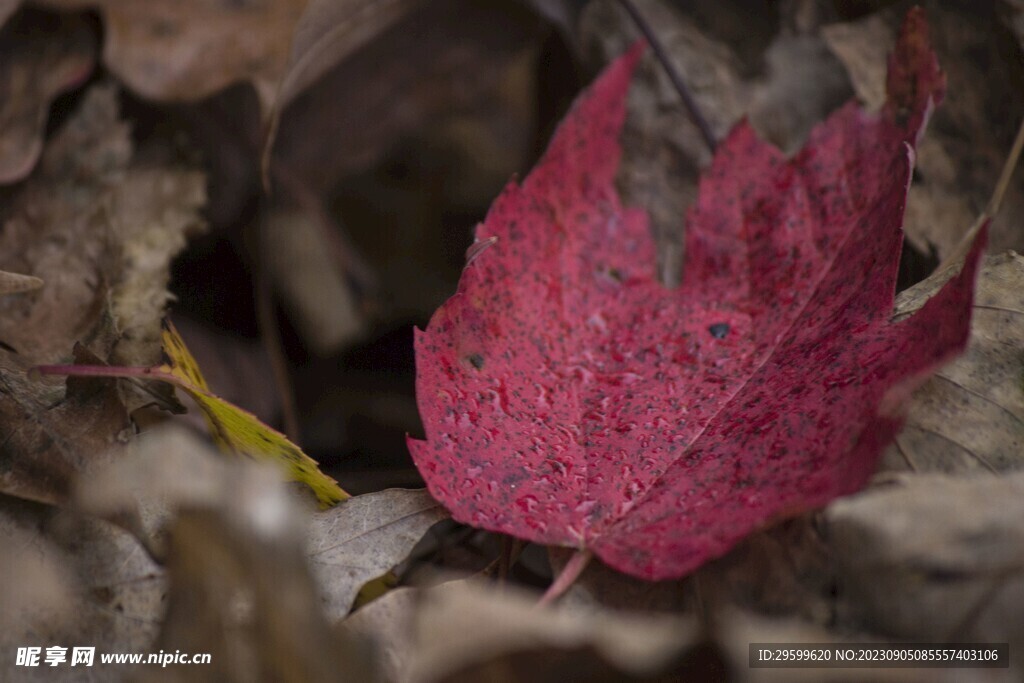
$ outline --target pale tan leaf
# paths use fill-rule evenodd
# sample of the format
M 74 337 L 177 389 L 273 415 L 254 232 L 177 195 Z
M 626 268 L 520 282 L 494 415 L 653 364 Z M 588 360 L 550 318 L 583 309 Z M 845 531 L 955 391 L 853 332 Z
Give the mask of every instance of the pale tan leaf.
M 327 615 L 333 619 L 339 619 L 348 613 L 358 591 L 366 582 L 387 572 L 402 561 L 432 525 L 448 517 L 448 513 L 423 490 L 390 489 L 353 498 L 334 508 L 319 513 L 313 518 L 309 546 L 309 557 L 322 591 Z

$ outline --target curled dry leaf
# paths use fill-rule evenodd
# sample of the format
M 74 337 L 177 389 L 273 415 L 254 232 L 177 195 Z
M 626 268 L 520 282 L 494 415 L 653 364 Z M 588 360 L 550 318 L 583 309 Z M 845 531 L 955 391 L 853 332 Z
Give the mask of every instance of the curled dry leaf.
M 327 615 L 332 619 L 340 619 L 348 613 L 359 590 L 366 582 L 387 572 L 402 561 L 432 525 L 448 517 L 448 513 L 424 491 L 392 489 L 356 497 L 333 509 L 320 513 L 313 518 L 309 550 L 314 573 L 322 587 Z
M 79 491 L 77 499 L 84 508 L 107 519 L 118 520 L 139 533 L 149 547 L 160 553 L 164 546 L 164 533 L 180 509 L 215 509 L 236 507 L 244 511 L 265 500 L 269 515 L 277 492 L 269 490 L 258 495 L 241 490 L 246 462 L 221 459 L 187 430 L 176 428 L 141 435 L 128 458 L 123 458 L 92 477 Z M 358 591 L 367 581 L 384 574 L 402 561 L 431 526 L 449 514 L 424 491 L 394 489 L 348 499 L 339 506 L 315 514 L 292 533 L 297 538 L 306 538 L 304 549 L 322 596 L 317 608 L 332 621 L 347 614 Z M 292 512 L 281 519 L 292 519 Z
M 0 143 L 0 185 L 20 180 L 30 173 L 42 152 L 44 131 L 51 101 L 59 94 L 83 82 L 93 69 L 97 48 L 97 39 L 87 19 L 75 14 L 57 15 L 24 9 L 0 30 Z
M 965 354 L 941 369 L 913 396 L 904 430 L 897 437 L 886 458 L 888 466 L 918 470 L 966 471 L 971 470 L 1002 471 L 1024 467 L 1024 302 L 1024 258 L 1012 251 L 986 258 L 981 268 L 977 284 L 970 338 Z M 894 315 L 898 321 L 920 309 L 926 299 L 937 287 L 938 282 L 927 280 L 898 296 Z
M 264 151 L 264 164 L 269 163 L 279 118 L 286 107 L 293 99 L 337 64 L 358 50 L 412 10 L 422 0 L 310 0 L 296 26 L 292 37 L 290 54 L 272 105 L 270 128 L 271 133 Z
M 46 286 L 19 296 L 0 297 L 0 394 L 0 421 L 12 428 L 0 447 L 0 487 L 5 492 L 54 503 L 66 494 L 70 480 L 85 462 L 110 450 L 128 424 L 127 411 L 153 397 L 118 396 L 118 389 L 105 380 L 70 380 L 67 387 L 27 379 L 24 372 L 32 366 L 68 359 L 77 341 L 89 348 L 76 351 L 76 363 L 149 364 L 160 359 L 160 322 L 168 297 L 169 262 L 184 245 L 187 232 L 201 225 L 197 212 L 204 199 L 204 176 L 190 168 L 134 162 L 128 126 L 119 120 L 116 90 L 102 86 L 87 93 L 76 112 L 50 141 L 37 168 L 6 205 L 0 237 L 0 269 L 41 278 Z
M 166 586 L 163 572 L 130 534 L 104 521 L 0 496 L 0 543 L 6 556 L 17 559 L 15 565 L 31 573 L 0 575 L 0 599 L 7 624 L 0 631 L 0 670 L 6 674 L 23 673 L 26 680 L 54 680 L 52 672 L 16 668 L 14 659 L 18 646 L 95 646 L 97 666 L 101 654 L 151 650 L 165 609 Z M 54 592 L 50 601 L 28 602 L 17 596 L 23 590 L 30 594 L 37 583 Z M 101 680 L 95 668 L 81 668 L 76 671 L 64 670 L 62 680 Z M 127 673 L 123 666 L 118 668 L 118 674 Z M 20 603 L 22 610 L 11 613 Z
M 825 514 L 826 531 L 837 574 L 837 587 L 843 620 L 861 624 L 892 637 L 955 642 L 1010 642 L 1011 651 L 1024 645 L 1024 533 L 1019 521 L 1024 515 L 1024 473 L 1012 473 L 999 478 L 986 473 L 968 477 L 953 477 L 935 474 L 905 475 L 892 485 L 880 486 L 829 506 Z
M 107 67 L 132 89 L 148 99 L 190 102 L 203 98 L 239 81 L 249 81 L 255 87 L 265 111 L 269 111 L 289 59 L 293 32 L 308 0 L 279 0 L 255 2 L 239 2 L 232 0 L 149 0 L 145 2 L 130 0 L 43 0 L 43 4 L 58 9 L 98 9 L 104 21 L 105 41 L 103 56 Z
M 496 148 L 483 154 L 475 146 L 466 153 L 483 159 L 473 159 L 477 174 L 500 175 L 499 186 L 520 166 L 523 146 L 529 147 L 533 112 L 532 79 L 536 63 L 534 48 L 542 35 L 541 22 L 517 0 L 483 3 L 472 0 L 435 0 L 414 3 L 414 8 L 328 72 L 315 86 L 296 97 L 281 119 L 273 160 L 317 195 L 335 190 L 340 179 L 383 161 L 399 142 L 443 123 L 449 124 L 468 117 L 497 127 L 497 133 L 483 139 Z M 452 185 L 470 185 L 480 181 L 467 173 Z M 388 248 L 404 247 L 405 235 L 388 243 Z
M 358 680 L 374 680 L 366 651 L 351 640 L 334 636 L 323 613 L 317 587 L 309 573 L 305 552 L 306 517 L 275 469 L 241 461 L 226 461 L 186 429 L 170 427 L 143 434 L 134 446 L 130 458 L 123 458 L 82 483 L 76 499 L 85 510 L 122 523 L 139 533 L 147 545 L 168 558 L 169 600 L 159 639 L 149 650 L 211 653 L 211 664 L 198 667 L 149 668 L 139 680 L 166 681 L 332 680 L 340 670 Z
M 538 166 L 522 184 L 507 187 L 476 232 L 480 241 L 496 235 L 499 241 L 463 273 L 458 292 L 439 309 L 416 339 L 417 399 L 428 438 L 409 441 L 410 451 L 430 490 L 460 521 L 536 542 L 590 551 L 615 569 L 649 580 L 683 576 L 767 523 L 819 507 L 866 485 L 884 448 L 900 428 L 902 403 L 929 373 L 962 351 L 967 342 L 975 273 L 985 238 L 982 230 L 960 272 L 913 316 L 898 324 L 889 321 L 902 239 L 902 214 L 911 173 L 911 147 L 943 91 L 944 81 L 930 47 L 922 11 L 909 12 L 890 64 L 889 101 L 879 116 L 866 113 L 851 102 L 814 131 L 803 150 L 789 159 L 741 123 L 720 147 L 687 223 L 687 263 L 681 288 L 668 291 L 650 275 L 655 253 L 642 212 L 622 209 L 613 185 L 626 89 L 639 52 L 633 51 L 609 67 L 570 112 Z
M 396 589 L 338 624 L 340 631 L 373 637 L 383 651 L 386 679 L 411 683 L 433 683 L 488 680 L 550 682 L 573 680 L 649 681 L 654 680 L 724 680 L 751 683 L 844 683 L 851 680 L 849 669 L 760 669 L 748 667 L 750 642 L 839 643 L 855 648 L 857 643 L 821 629 L 786 620 L 764 618 L 729 609 L 720 612 L 708 637 L 694 619 L 598 609 L 537 609 L 534 596 L 513 590 L 500 591 L 468 581 L 453 581 L 428 590 Z M 987 670 L 974 677 L 970 670 L 858 669 L 855 679 L 869 683 L 946 683 L 987 680 Z M 864 636 L 856 640 L 882 642 L 884 638 Z

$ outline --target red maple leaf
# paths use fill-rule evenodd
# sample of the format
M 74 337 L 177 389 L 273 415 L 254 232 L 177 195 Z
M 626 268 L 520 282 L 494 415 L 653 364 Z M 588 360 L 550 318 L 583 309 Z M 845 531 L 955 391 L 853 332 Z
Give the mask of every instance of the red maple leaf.
M 569 112 L 540 163 L 521 184 L 508 185 L 476 232 L 477 243 L 494 242 L 465 269 L 457 291 L 416 338 L 417 396 L 427 438 L 408 445 L 430 491 L 459 521 L 540 543 L 587 549 L 621 572 L 648 579 L 678 578 L 772 520 L 812 509 L 865 486 L 882 450 L 902 425 L 897 406 L 927 374 L 965 348 L 976 265 L 984 237 L 980 236 L 961 271 L 911 319 L 890 323 L 902 234 L 901 226 L 916 140 L 945 87 L 919 10 L 909 14 L 890 62 L 887 104 L 879 114 L 867 114 L 851 102 L 814 130 L 805 148 L 789 160 L 741 122 L 720 146 L 687 219 L 686 260 L 682 286 L 667 290 L 654 277 L 655 252 L 644 212 L 622 208 L 614 186 L 625 97 L 639 46 L 610 66 Z

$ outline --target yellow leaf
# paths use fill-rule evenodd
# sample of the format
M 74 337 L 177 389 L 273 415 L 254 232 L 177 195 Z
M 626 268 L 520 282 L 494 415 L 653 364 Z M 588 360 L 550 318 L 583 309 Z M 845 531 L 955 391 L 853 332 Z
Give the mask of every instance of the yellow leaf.
M 317 463 L 284 435 L 261 422 L 256 416 L 211 393 L 195 359 L 174 327 L 168 322 L 163 332 L 163 348 L 171 364 L 160 368 L 167 379 L 190 395 L 202 411 L 210 429 L 213 440 L 223 451 L 252 457 L 284 466 L 292 479 L 304 483 L 314 491 L 322 507 L 329 507 L 349 497 L 338 485 L 336 481 L 320 471 Z

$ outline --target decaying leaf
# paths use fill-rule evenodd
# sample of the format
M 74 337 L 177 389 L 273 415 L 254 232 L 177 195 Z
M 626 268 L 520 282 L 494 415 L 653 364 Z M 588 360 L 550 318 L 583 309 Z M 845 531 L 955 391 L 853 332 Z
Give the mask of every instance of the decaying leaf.
M 348 613 L 359 590 L 366 582 L 383 574 L 401 562 L 432 525 L 448 517 L 448 513 L 424 491 L 392 489 L 356 497 L 331 510 L 320 513 L 313 518 L 309 551 L 314 573 L 323 589 L 326 613 L 330 619 L 340 619 Z
M 41 364 L 68 357 L 75 341 L 83 342 L 105 361 L 124 364 L 153 363 L 159 358 L 160 321 L 169 296 L 166 289 L 170 259 L 184 246 L 187 234 L 202 225 L 197 213 L 205 198 L 203 174 L 187 168 L 155 165 L 134 161 L 129 126 L 119 120 L 116 90 L 105 86 L 89 91 L 77 112 L 50 142 L 34 174 L 6 208 L 0 246 L 0 269 L 41 277 L 47 286 L 29 297 L 0 299 L 0 340 Z
M 102 674 L 97 673 L 98 664 L 91 669 L 67 667 L 56 679 L 52 670 L 16 668 L 14 660 L 18 647 L 68 646 L 69 663 L 71 646 L 95 646 L 97 664 L 101 654 L 151 650 L 165 609 L 166 584 L 163 572 L 131 535 L 106 522 L 6 497 L 0 497 L 0 543 L 5 555 L 16 559 L 25 573 L 0 575 L 0 595 L 7 623 L 0 633 L 0 667 L 7 680 L 32 680 L 95 681 L 112 672 L 113 666 Z M 31 594 L 33 582 L 40 582 L 53 592 L 53 602 L 25 602 L 16 596 L 23 589 Z M 128 674 L 128 667 L 120 666 L 117 673 Z M 9 612 L 20 604 L 20 611 Z
M 542 161 L 521 186 L 510 184 L 477 231 L 478 242 L 495 235 L 499 241 L 464 272 L 458 292 L 435 313 L 426 331 L 416 336 L 417 398 L 428 439 L 409 441 L 410 450 L 432 493 L 460 521 L 544 544 L 591 551 L 615 569 L 647 580 L 679 577 L 725 552 L 750 532 L 772 521 L 816 508 L 866 485 L 882 451 L 901 426 L 901 409 L 912 388 L 966 346 L 976 265 L 985 241 L 979 234 L 960 273 L 914 316 L 896 325 L 889 321 L 902 239 L 900 223 L 911 172 L 910 150 L 945 84 L 929 46 L 922 12 L 910 12 L 890 62 L 889 101 L 880 115 L 867 114 L 851 103 L 834 114 L 790 160 L 741 123 L 721 145 L 687 223 L 687 260 L 680 290 L 667 290 L 651 275 L 654 251 L 642 213 L 621 209 L 613 184 L 626 91 L 637 50 L 612 65 L 570 112 Z
M 149 672 L 148 681 L 178 681 L 333 680 L 341 672 L 355 680 L 376 681 L 370 652 L 354 639 L 338 636 L 330 628 L 304 557 L 302 524 L 294 506 L 275 477 L 257 477 L 265 473 L 246 466 L 233 479 L 234 490 L 211 509 L 183 509 L 170 530 L 170 595 L 167 618 L 156 646 L 166 651 L 211 652 L 211 665 L 189 669 L 180 667 Z
M 897 437 L 885 461 L 892 467 L 953 472 L 975 470 L 1000 471 L 1021 468 L 1024 455 L 1024 280 L 1024 258 L 1012 251 L 986 258 L 980 270 L 976 290 L 970 340 L 965 354 L 941 369 L 914 395 L 904 429 Z M 900 320 L 920 309 L 934 284 L 927 281 L 900 294 L 896 302 L 895 319 Z
M 268 2 L 236 2 L 232 0 L 152 0 L 141 3 L 130 0 L 43 0 L 42 4 L 58 9 L 98 8 L 104 21 L 105 40 L 103 54 L 106 66 L 132 89 L 147 98 L 169 101 L 195 101 L 240 81 L 251 81 L 266 111 L 270 109 L 288 61 L 293 32 L 308 0 L 275 0 Z
M 1011 652 L 1024 642 L 1024 536 L 1019 522 L 1024 514 L 1024 474 L 1014 473 L 998 477 L 988 474 L 960 477 L 931 474 L 903 476 L 892 485 L 878 487 L 830 506 L 825 513 L 827 536 L 836 567 L 841 617 L 890 636 L 940 641 L 1011 642 Z
M 324 680 L 328 670 L 346 670 L 359 680 L 371 670 L 366 648 L 353 649 L 353 635 L 332 635 L 327 622 L 344 616 L 361 584 L 399 564 L 433 523 L 448 516 L 424 491 L 390 490 L 350 499 L 330 510 L 316 513 L 309 520 L 297 514 L 295 501 L 278 481 L 280 473 L 269 467 L 262 471 L 249 462 L 220 459 L 185 428 L 167 428 L 141 435 L 130 454 L 86 480 L 75 498 L 82 508 L 135 530 L 158 555 L 169 557 L 171 595 L 168 619 L 157 647 L 169 650 L 214 652 L 214 666 L 201 680 L 279 680 L 281 671 L 319 671 L 308 680 Z
M 20 180 L 30 173 L 42 152 L 44 131 L 51 101 L 62 92 L 82 83 L 93 69 L 97 47 L 97 39 L 85 18 L 78 15 L 53 15 L 37 11 L 23 10 L 0 29 L 0 148 L 0 185 Z
M 5 204 L 0 235 L 0 269 L 23 275 L 27 283 L 41 278 L 46 286 L 15 296 L 0 297 L 0 423 L 6 426 L 0 444 L 0 490 L 44 502 L 62 501 L 75 474 L 122 442 L 136 398 L 105 380 L 69 380 L 67 386 L 27 379 L 25 372 L 34 365 L 64 361 L 73 355 L 79 364 L 152 363 L 159 359 L 159 322 L 169 296 L 166 289 L 170 260 L 184 246 L 186 233 L 200 225 L 197 212 L 204 200 L 203 174 L 170 164 L 155 165 L 134 160 L 128 126 L 119 120 L 116 90 L 104 85 L 86 93 L 78 109 L 50 141 L 35 171 Z M 84 347 L 72 352 L 77 341 Z
M 413 9 L 421 0 L 310 0 L 294 30 L 289 57 L 272 105 L 270 128 L 271 134 L 264 151 L 264 164 L 269 162 L 281 113 L 293 99 L 337 64 L 361 48 Z
M 77 493 L 75 502 L 83 509 L 134 530 L 151 550 L 168 561 L 169 600 L 159 639 L 149 650 L 211 653 L 210 665 L 139 670 L 143 681 L 179 681 L 326 680 L 342 669 L 360 680 L 373 680 L 369 655 L 357 642 L 332 635 L 306 561 L 307 521 L 299 499 L 281 483 L 281 473 L 273 467 L 222 458 L 187 429 L 172 426 L 145 433 L 133 443 L 130 454 L 84 480 Z
M 65 502 L 75 479 L 80 473 L 107 460 L 115 450 L 126 442 L 131 432 L 131 422 L 116 385 L 110 380 L 83 378 L 68 378 L 65 387 L 39 382 L 28 377 L 30 367 L 16 353 L 0 357 L 0 413 L 4 434 L 0 458 L 0 492 L 38 502 L 56 504 Z M 83 348 L 77 348 L 75 360 L 83 364 L 96 362 L 97 358 Z
M 382 649 L 388 680 L 412 683 L 450 683 L 488 680 L 546 682 L 570 680 L 659 681 L 741 681 L 745 683 L 793 683 L 862 681 L 880 683 L 983 681 L 992 671 L 923 669 L 858 669 L 852 678 L 849 668 L 761 669 L 748 666 L 750 642 L 837 643 L 856 648 L 858 641 L 881 642 L 883 638 L 849 634 L 842 638 L 825 630 L 782 619 L 770 619 L 734 610 L 721 611 L 711 632 L 703 631 L 694 619 L 598 609 L 537 609 L 532 596 L 513 590 L 500 591 L 468 581 L 454 581 L 427 590 L 399 589 L 381 598 L 339 624 L 339 631 L 373 637 Z

